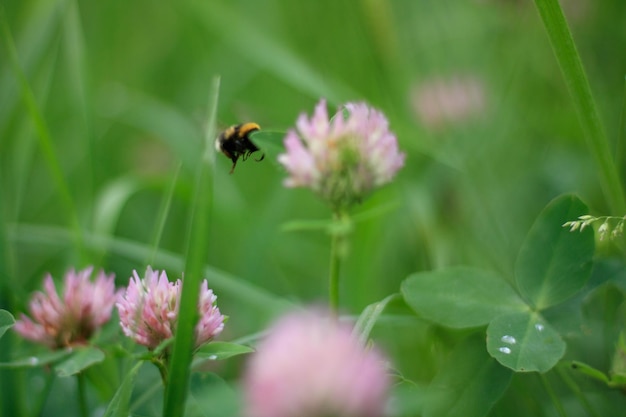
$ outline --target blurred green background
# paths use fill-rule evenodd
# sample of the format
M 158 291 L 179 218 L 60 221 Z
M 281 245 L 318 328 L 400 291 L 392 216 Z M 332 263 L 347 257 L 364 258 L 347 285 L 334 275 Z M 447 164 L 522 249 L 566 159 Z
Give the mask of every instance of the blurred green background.
M 397 291 L 402 280 L 411 273 L 459 263 L 488 267 L 511 279 L 515 255 L 535 216 L 554 197 L 565 192 L 578 193 L 595 214 L 610 214 L 599 185 L 594 162 L 587 151 L 574 109 L 534 5 L 531 0 L 195 1 L 164 2 L 134 1 L 8 0 L 0 5 L 12 42 L 3 31 L 0 53 L 0 205 L 2 245 L 0 308 L 23 312 L 30 293 L 38 288 L 46 271 L 59 278 L 68 267 L 94 264 L 116 274 L 118 285 L 126 285 L 133 269 L 143 272 L 152 250 L 162 201 L 173 181 L 175 189 L 153 267 L 167 269 L 172 279 L 182 274 L 194 180 L 193 161 L 202 145 L 212 78 L 220 75 L 218 122 L 220 127 L 253 120 L 266 130 L 286 132 L 302 111 L 310 114 L 320 97 L 328 98 L 331 109 L 347 101 L 365 101 L 385 112 L 407 158 L 397 179 L 355 209 L 356 213 L 383 207 L 383 214 L 356 224 L 350 254 L 342 272 L 341 301 L 345 314 L 357 314 L 367 305 Z M 329 239 L 323 232 L 284 232 L 280 225 L 296 219 L 328 219 L 330 210 L 308 190 L 283 188 L 285 174 L 273 160 L 240 162 L 231 176 L 229 160 L 218 154 L 208 259 L 214 275 L 207 277 L 219 298 L 219 307 L 231 318 L 222 339 L 232 340 L 261 330 L 285 302 L 323 303 L 326 298 Z M 562 0 L 610 140 L 618 137 L 626 68 L 626 3 L 622 0 Z M 447 338 L 396 306 L 399 319 L 380 325 L 374 334 L 408 378 L 428 381 L 437 367 L 437 345 Z M 70 209 L 50 170 L 50 158 L 57 160 L 83 235 L 83 245 L 77 245 Z M 21 83 L 10 57 L 13 42 L 24 79 Z M 41 145 L 41 136 L 51 138 L 48 152 Z M 431 356 L 427 363 L 414 360 L 421 354 Z M 29 90 L 35 100 L 26 105 Z

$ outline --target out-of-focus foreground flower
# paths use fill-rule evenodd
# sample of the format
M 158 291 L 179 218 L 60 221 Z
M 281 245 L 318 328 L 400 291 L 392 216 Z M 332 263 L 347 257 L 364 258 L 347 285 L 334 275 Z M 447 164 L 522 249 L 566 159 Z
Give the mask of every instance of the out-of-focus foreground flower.
M 119 297 L 117 304 L 121 326 L 125 335 L 133 339 L 138 343 L 152 349 L 156 348 L 160 343 L 174 336 L 178 319 L 179 303 L 182 284 L 180 279 L 174 282 L 169 281 L 165 272 L 154 271 L 149 267 L 143 280 L 134 270 L 125 294 Z M 217 298 L 208 287 L 207 281 L 203 280 L 201 286 L 200 297 L 198 305 L 199 313 L 199 320 L 195 329 L 195 347 L 202 345 L 216 336 L 224 329 L 224 317 L 215 303 Z
M 22 314 L 13 329 L 26 339 L 47 345 L 52 348 L 59 348 L 77 344 L 84 344 L 104 324 L 109 320 L 116 300 L 115 284 L 113 275 L 106 275 L 102 270 L 98 273 L 94 282 L 89 281 L 94 267 L 89 267 L 81 271 L 70 270 L 65 274 L 62 299 L 57 292 L 52 277 L 48 274 L 44 280 L 44 292 L 35 292 L 29 304 L 29 308 L 32 319 Z
M 347 116 L 341 110 L 329 121 L 325 99 L 321 100 L 316 107 L 313 117 L 309 120 L 306 114 L 301 114 L 297 121 L 297 131 L 293 129 L 288 132 L 285 138 L 286 153 L 279 155 L 278 160 L 288 171 L 289 177 L 284 181 L 287 187 L 309 187 L 331 205 L 335 210 L 345 208 L 360 201 L 377 187 L 390 182 L 397 172 L 404 164 L 404 154 L 399 152 L 396 136 L 389 131 L 387 118 L 380 112 L 363 103 L 349 103 L 344 106 Z
M 249 362 L 244 381 L 246 408 L 244 413 L 246 417 L 378 417 L 383 415 L 387 400 L 390 381 L 386 371 L 386 365 L 383 357 L 377 350 L 364 348 L 352 335 L 351 329 L 338 323 L 333 317 L 314 311 L 306 311 L 291 314 L 281 319 L 270 329 L 268 337 L 258 346 L 258 350 Z

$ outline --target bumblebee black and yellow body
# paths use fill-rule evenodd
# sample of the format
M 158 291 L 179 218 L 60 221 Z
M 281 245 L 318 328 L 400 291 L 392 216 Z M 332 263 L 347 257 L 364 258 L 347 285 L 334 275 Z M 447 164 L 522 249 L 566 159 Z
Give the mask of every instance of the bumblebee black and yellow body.
M 240 156 L 244 161 L 253 153 L 260 150 L 250 139 L 249 135 L 254 132 L 260 130 L 260 125 L 251 122 L 241 124 L 232 126 L 223 131 L 217 138 L 215 142 L 215 146 L 216 150 L 222 153 L 232 161 L 233 163 L 230 173 L 232 174 Z M 263 160 L 264 156 L 263 153 L 257 161 Z

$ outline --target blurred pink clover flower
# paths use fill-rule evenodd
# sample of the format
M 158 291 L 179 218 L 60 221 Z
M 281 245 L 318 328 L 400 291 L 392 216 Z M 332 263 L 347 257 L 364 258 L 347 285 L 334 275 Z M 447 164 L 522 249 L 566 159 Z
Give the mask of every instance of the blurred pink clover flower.
M 97 274 L 94 282 L 89 281 L 94 267 L 89 267 L 80 271 L 70 270 L 64 276 L 62 296 L 56 290 L 52 276 L 48 274 L 44 280 L 44 292 L 35 292 L 29 304 L 29 309 L 32 319 L 23 314 L 14 326 L 14 330 L 24 338 L 54 348 L 60 348 L 80 344 L 85 344 L 93 334 L 109 320 L 117 297 L 113 275 L 108 275 L 101 271 Z
M 249 362 L 244 379 L 244 391 L 246 408 L 244 413 L 245 417 L 381 417 L 386 407 L 390 382 L 384 357 L 374 348 L 365 348 L 353 335 L 350 327 L 339 324 L 334 317 L 317 311 L 304 311 L 290 314 L 279 320 L 269 331 L 267 338 L 263 340 Z

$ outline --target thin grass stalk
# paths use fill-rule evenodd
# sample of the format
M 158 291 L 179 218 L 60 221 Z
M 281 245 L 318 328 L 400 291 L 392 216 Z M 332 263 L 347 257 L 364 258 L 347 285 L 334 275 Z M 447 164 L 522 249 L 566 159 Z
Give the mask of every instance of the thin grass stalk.
M 558 0 L 535 0 L 535 4 L 538 10 L 560 67 L 566 84 L 571 96 L 590 152 L 593 156 L 599 168 L 601 186 L 609 206 L 613 214 L 620 215 L 626 214 L 626 202 L 618 171 L 611 154 L 608 140 L 600 118 L 598 110 L 593 98 L 590 86 L 572 36 L 560 6 Z
M 45 383 L 38 396 L 33 400 L 34 406 L 30 407 L 30 416 L 40 416 L 44 414 L 44 408 L 50 394 L 52 390 L 54 383 L 56 380 L 56 372 L 50 372 L 44 376 L 45 380 Z M 16 415 L 14 414 L 6 414 L 9 415 Z M 22 414 L 26 416 L 26 413 Z M 12 381 L 15 383 L 15 380 Z
M 157 221 L 152 243 L 152 250 L 149 257 L 146 261 L 146 265 L 153 265 L 159 246 L 162 235 L 168 216 L 173 196 L 178 180 L 179 175 L 182 167 L 182 163 L 178 163 L 177 167 L 160 204 L 157 216 Z
M 22 99 L 34 126 L 39 140 L 39 144 L 53 181 L 56 188 L 57 189 L 74 234 L 75 243 L 78 250 L 82 255 L 83 247 L 83 237 L 78 215 L 75 204 L 70 192 L 69 186 L 64 177 L 57 154 L 54 148 L 52 138 L 44 118 L 35 98 L 34 94 L 26 77 L 20 65 L 16 48 L 4 11 L 0 8 L 0 29 L 8 56 L 8 60 L 11 67 L 12 71 L 18 82 Z
M 169 383 L 166 387 L 163 416 L 183 416 L 189 383 L 190 367 L 194 345 L 194 330 L 198 317 L 197 308 L 200 285 L 208 252 L 209 242 L 209 232 L 208 228 L 211 211 L 213 192 L 213 178 L 214 160 L 212 139 L 215 135 L 215 124 L 219 90 L 219 77 L 215 77 L 212 83 L 209 104 L 209 113 L 206 134 L 205 152 L 198 164 L 195 194 L 190 221 L 187 256 L 183 281 L 176 335 L 174 340 L 169 375 Z
M 577 384 L 571 377 L 568 373 L 569 370 L 562 366 L 558 366 L 554 369 L 556 369 L 558 375 L 564 382 L 572 392 L 577 399 L 590 417 L 600 417 L 599 413 L 593 408 L 591 404 L 586 397 L 585 394 Z
M 0 305 L 6 309 L 13 310 L 13 297 L 10 296 L 11 280 L 10 276 L 15 276 L 10 271 L 13 261 L 13 257 L 9 240 L 8 232 L 6 226 L 8 218 L 7 195 L 3 180 L 3 173 L 0 168 Z M 8 369 L 4 369 L 0 371 L 0 415 L 10 415 L 21 416 L 25 414 L 18 410 L 21 403 L 23 388 L 23 384 L 15 384 L 18 379 L 16 375 L 18 371 Z M 14 337 L 5 337 L 1 344 L 0 355 L 0 361 L 5 362 L 10 361 L 13 354 L 14 342 Z
M 352 226 L 352 220 L 344 209 L 337 209 L 333 214 L 333 225 L 330 231 L 331 239 L 329 273 L 329 307 L 332 313 L 338 316 L 340 304 L 340 286 L 341 270 L 342 264 L 347 254 L 348 248 L 348 235 L 350 234 Z
M 66 51 L 68 66 L 73 81 L 72 87 L 76 95 L 76 106 L 83 123 L 83 133 L 85 148 L 85 156 L 81 164 L 81 169 L 84 173 L 81 177 L 81 184 L 80 203 L 88 208 L 80 213 L 90 218 L 83 218 L 86 224 L 92 224 L 94 197 L 94 188 L 96 180 L 96 170 L 98 166 L 95 155 L 96 149 L 96 143 L 93 125 L 92 104 L 93 100 L 90 94 L 84 32 L 81 18 L 79 2 L 74 0 L 67 4 L 64 19 L 62 26 L 64 41 L 67 46 Z
M 616 144 L 615 157 L 617 168 L 618 173 L 622 175 L 624 174 L 624 169 L 626 162 L 626 147 L 624 143 L 626 140 L 626 78 L 625 76 L 624 84 L 624 88 L 622 105 L 622 109 L 620 117 L 619 127 Z
M 560 417 L 567 417 L 567 414 L 563 405 L 561 401 L 556 393 L 552 387 L 545 374 L 539 374 L 539 377 L 546 392 L 549 396 L 557 412 Z
M 339 283 L 341 262 L 340 247 L 342 238 L 340 234 L 335 232 L 331 236 L 330 258 L 329 273 L 329 306 L 331 311 L 336 314 L 338 313 L 339 303 Z M 338 221 L 339 217 L 336 213 L 333 220 Z
M 89 417 L 89 410 L 87 402 L 87 390 L 85 377 L 82 372 L 76 376 L 78 392 L 77 398 L 79 411 L 79 415 L 82 417 Z

